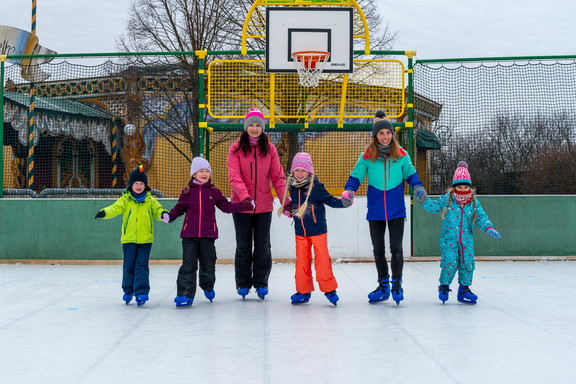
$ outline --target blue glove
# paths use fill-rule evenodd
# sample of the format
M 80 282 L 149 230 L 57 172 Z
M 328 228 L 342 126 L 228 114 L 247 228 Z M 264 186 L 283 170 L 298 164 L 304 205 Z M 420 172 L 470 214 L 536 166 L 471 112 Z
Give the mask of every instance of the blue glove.
M 426 191 L 423 187 L 418 185 L 414 187 L 414 196 L 420 203 L 424 203 L 428 198 L 428 195 Z
M 488 234 L 494 238 L 497 239 L 501 238 L 501 236 L 497 231 L 492 228 L 489 228 L 487 231 Z

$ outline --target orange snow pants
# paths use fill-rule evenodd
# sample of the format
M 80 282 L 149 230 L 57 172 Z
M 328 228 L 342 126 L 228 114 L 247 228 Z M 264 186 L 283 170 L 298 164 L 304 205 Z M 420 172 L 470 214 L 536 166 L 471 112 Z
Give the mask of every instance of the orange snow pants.
M 338 286 L 332 270 L 332 264 L 328 249 L 327 238 L 327 233 L 309 237 L 303 236 L 296 236 L 296 268 L 295 273 L 296 291 L 303 294 L 314 291 L 314 287 L 312 273 L 312 246 L 314 250 L 314 262 L 316 277 L 320 291 L 325 293 L 335 290 Z

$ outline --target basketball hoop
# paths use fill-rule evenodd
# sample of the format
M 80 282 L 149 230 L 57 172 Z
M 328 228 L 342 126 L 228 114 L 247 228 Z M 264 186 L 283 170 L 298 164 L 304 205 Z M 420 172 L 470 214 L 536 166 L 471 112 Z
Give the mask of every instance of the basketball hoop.
M 291 54 L 300 79 L 300 85 L 304 87 L 318 87 L 320 76 L 330 56 L 330 52 L 324 51 L 298 51 Z

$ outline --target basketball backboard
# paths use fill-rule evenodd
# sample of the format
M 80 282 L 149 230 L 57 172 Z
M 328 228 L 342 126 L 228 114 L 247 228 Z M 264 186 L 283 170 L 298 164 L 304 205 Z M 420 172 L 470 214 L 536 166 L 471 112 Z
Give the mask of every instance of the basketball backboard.
M 266 72 L 291 73 L 296 71 L 291 53 L 298 51 L 326 51 L 331 53 L 323 73 L 352 73 L 353 69 L 353 8 L 318 8 L 268 7 L 266 11 Z

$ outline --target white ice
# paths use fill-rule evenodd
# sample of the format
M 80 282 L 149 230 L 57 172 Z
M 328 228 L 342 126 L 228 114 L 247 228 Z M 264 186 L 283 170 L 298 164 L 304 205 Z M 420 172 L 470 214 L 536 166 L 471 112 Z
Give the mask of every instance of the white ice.
M 374 263 L 335 263 L 334 272 L 339 284 L 340 302 L 335 309 L 317 289 L 308 304 L 292 306 L 289 297 L 294 291 L 294 264 L 274 264 L 270 278 L 270 293 L 264 302 L 259 301 L 253 291 L 243 302 L 235 291 L 233 264 L 217 264 L 216 300 L 210 304 L 199 289 L 192 308 L 176 309 L 173 302 L 178 265 L 152 265 L 150 302 L 142 307 L 123 304 L 120 285 L 121 269 L 119 265 L 74 266 L 58 265 L 0 265 L 0 383 L 10 384 L 31 383 L 107 383 L 331 383 L 570 383 L 576 380 L 576 307 L 575 290 L 576 262 L 572 261 L 508 262 L 478 262 L 472 289 L 480 298 L 476 306 L 458 304 L 455 299 L 456 283 L 452 284 L 451 299 L 443 306 L 437 297 L 438 262 L 406 262 L 404 272 L 405 300 L 398 306 L 392 302 L 368 305 L 366 295 L 377 286 Z

